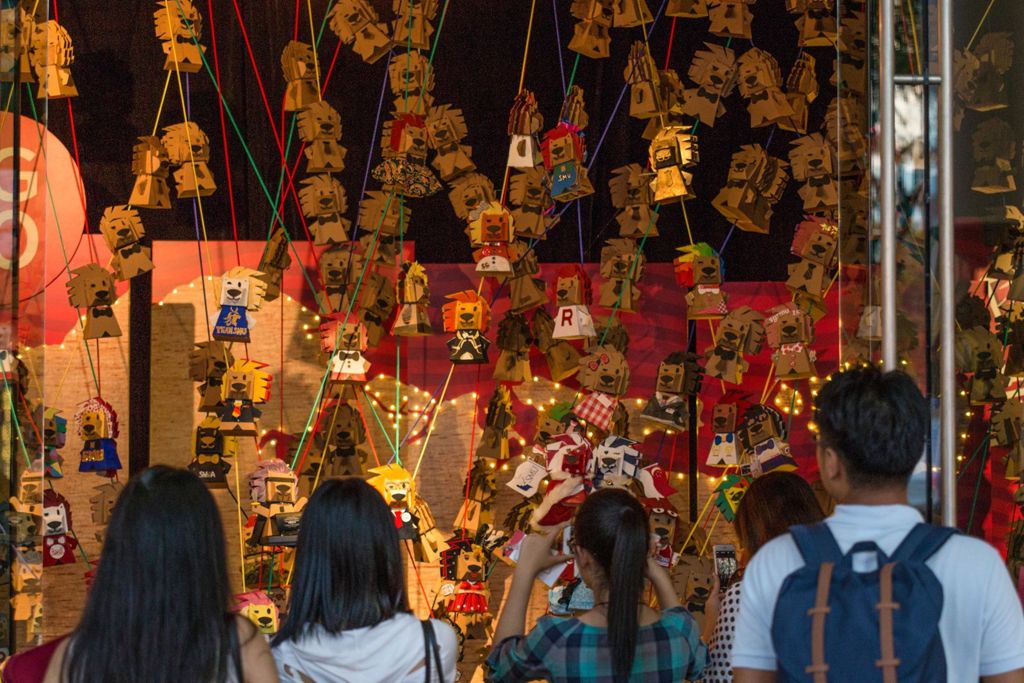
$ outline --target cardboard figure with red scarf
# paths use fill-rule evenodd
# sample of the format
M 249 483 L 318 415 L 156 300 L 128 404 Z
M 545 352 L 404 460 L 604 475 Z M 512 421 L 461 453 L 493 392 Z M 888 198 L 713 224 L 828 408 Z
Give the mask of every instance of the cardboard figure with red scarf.
M 597 429 L 606 432 L 611 424 L 616 406 L 628 388 L 630 376 L 629 365 L 624 355 L 609 343 L 601 346 L 596 346 L 593 352 L 580 360 L 580 370 L 577 376 L 582 389 L 589 390 L 572 410 L 575 415 Z
M 222 405 L 218 412 L 221 422 L 220 430 L 227 436 L 258 436 L 258 430 L 256 422 L 263 412 L 255 406 L 269 401 L 272 376 L 264 370 L 266 364 L 251 360 L 238 359 L 225 374 L 222 389 Z
M 543 128 L 543 117 L 539 111 L 537 100 L 533 92 L 524 89 L 516 97 L 510 112 L 508 126 L 508 134 L 511 138 L 510 142 L 507 165 L 512 168 L 527 169 L 534 168 L 542 163 L 538 138 L 539 134 Z
M 447 343 L 450 360 L 455 364 L 488 364 L 488 349 L 491 343 L 484 335 L 489 326 L 490 318 L 490 308 L 486 300 L 473 290 L 465 290 L 446 296 L 450 301 L 442 306 L 442 315 L 445 331 L 457 335 Z
M 71 271 L 71 278 L 66 284 L 70 305 L 75 308 L 85 308 L 83 338 L 87 340 L 121 336 L 122 332 L 116 318 L 112 307 L 118 297 L 113 276 L 109 271 L 94 263 L 89 263 Z
M 612 203 L 618 210 L 616 217 L 620 237 L 635 239 L 645 236 L 652 237 L 658 236 L 657 223 L 659 216 L 651 207 L 654 199 L 649 176 L 639 164 L 629 164 L 613 170 L 613 176 L 609 182 Z
M 408 540 L 415 541 L 413 548 L 416 561 L 425 562 L 437 562 L 444 542 L 444 536 L 436 526 L 435 520 L 428 504 L 419 495 L 411 473 L 399 464 L 392 463 L 371 469 L 368 483 L 379 491 L 392 512 L 400 540 Z
M 100 397 L 94 397 L 80 404 L 73 420 L 83 444 L 79 468 L 79 472 L 96 472 L 112 478 L 122 467 L 117 451 L 116 439 L 119 433 L 119 425 L 117 415 L 112 406 Z
M 43 528 L 43 566 L 48 567 L 67 564 L 72 564 L 76 562 L 75 550 L 79 547 L 72 528 L 72 518 L 70 505 L 65 497 L 52 489 L 44 489 L 43 494 L 42 524 Z
M 492 205 L 483 209 L 469 224 L 466 231 L 470 239 L 471 246 L 475 247 L 473 255 L 476 266 L 476 273 L 483 276 L 500 277 L 511 275 L 512 271 L 510 248 L 514 235 L 513 220 L 509 210 L 499 205 Z
M 563 434 L 555 435 L 544 449 L 549 482 L 542 501 L 533 511 L 530 518 L 531 527 L 538 531 L 548 530 L 571 519 L 589 491 L 591 481 L 586 477 L 591 468 L 592 448 L 590 443 L 585 437 L 579 424 L 573 421 Z
M 193 460 L 188 466 L 189 471 L 194 474 L 210 488 L 227 488 L 227 482 L 226 476 L 232 467 L 225 457 L 233 455 L 238 442 L 233 438 L 224 436 L 220 429 L 221 425 L 220 419 L 213 415 L 207 415 L 196 428 L 193 449 Z M 230 446 L 231 452 L 226 452 Z
M 555 304 L 559 307 L 554 318 L 553 338 L 570 340 L 596 337 L 596 333 L 589 307 L 592 302 L 591 283 L 588 275 L 578 263 L 564 266 L 558 271 L 554 285 Z
M 765 324 L 767 343 L 773 350 L 772 357 L 776 375 L 781 380 L 791 380 L 808 378 L 818 375 L 815 366 L 816 353 L 808 347 L 814 340 L 814 325 L 810 315 L 801 310 L 791 301 L 769 309 Z
M 145 229 L 138 211 L 126 205 L 106 207 L 99 223 L 99 230 L 112 254 L 110 265 L 118 280 L 128 280 L 152 270 L 151 248 L 142 244 L 141 240 L 145 235 Z
M 699 120 L 701 124 L 713 127 L 717 118 L 727 113 L 723 100 L 731 95 L 736 86 L 737 70 L 736 55 L 732 49 L 712 43 L 704 43 L 704 49 L 696 51 L 686 75 L 698 86 L 684 91 L 681 113 Z
M 211 334 L 214 340 L 226 342 L 237 342 L 246 343 L 250 342 L 250 328 L 254 322 L 250 314 L 259 310 L 262 306 L 268 283 L 261 279 L 262 273 L 242 266 L 238 266 L 225 273 L 220 283 L 220 311 L 213 319 Z
M 678 351 L 669 354 L 659 365 L 654 395 L 645 404 L 642 415 L 645 419 L 679 430 L 687 430 L 689 426 L 689 410 L 687 397 L 699 393 L 704 370 L 698 365 L 698 355 Z
M 724 274 L 724 268 L 719 253 L 705 242 L 677 248 L 681 255 L 674 260 L 674 270 L 677 282 L 689 289 L 686 297 L 687 309 L 687 319 L 692 320 L 708 319 L 713 320 L 721 319 L 728 313 L 727 302 L 727 294 L 721 290 Z
M 292 547 L 296 545 L 302 512 L 307 502 L 307 498 L 298 496 L 298 481 L 295 474 L 287 464 L 280 460 L 269 458 L 260 462 L 257 468 L 249 477 L 250 495 L 255 522 L 251 535 L 246 541 L 249 546 L 277 546 Z
M 377 12 L 372 3 L 367 0 L 340 0 L 333 7 L 329 16 L 329 27 L 338 37 L 342 44 L 350 45 L 356 54 L 366 63 L 373 64 L 388 53 L 392 44 L 385 24 L 381 21 Z

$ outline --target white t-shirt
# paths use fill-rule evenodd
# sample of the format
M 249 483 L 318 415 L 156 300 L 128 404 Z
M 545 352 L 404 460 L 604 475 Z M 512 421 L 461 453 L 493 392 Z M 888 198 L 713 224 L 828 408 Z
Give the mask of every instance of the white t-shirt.
M 1001 557 L 990 545 L 976 538 L 958 535 L 951 538 L 926 562 L 943 586 L 943 606 L 939 627 L 947 662 L 947 680 L 960 683 L 1024 668 L 1024 615 L 1021 603 Z M 785 534 L 762 547 L 751 560 L 744 574 L 741 603 L 732 656 L 732 667 L 769 671 L 777 670 L 776 656 L 771 637 L 771 623 L 781 585 L 786 577 L 805 564 L 791 534 Z M 844 554 L 858 541 L 873 541 L 887 554 L 892 554 L 906 535 L 923 518 L 915 509 L 904 505 L 865 506 L 861 505 L 839 505 L 826 523 Z
M 332 636 L 318 626 L 298 641 L 286 641 L 272 649 L 282 683 L 423 683 L 425 676 L 423 665 L 425 654 L 424 639 L 420 620 L 411 614 L 401 613 L 374 626 L 349 630 Z M 458 643 L 454 630 L 446 623 L 432 619 L 443 669 L 442 676 L 432 675 L 433 680 L 449 683 L 455 680 Z

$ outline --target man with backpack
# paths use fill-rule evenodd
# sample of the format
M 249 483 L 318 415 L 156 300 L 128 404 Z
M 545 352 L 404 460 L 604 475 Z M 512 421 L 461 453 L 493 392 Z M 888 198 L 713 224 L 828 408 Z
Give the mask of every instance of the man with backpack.
M 735 683 L 769 683 L 777 681 L 838 682 L 856 681 L 952 683 L 1024 683 L 1024 616 L 1018 595 L 999 554 L 983 541 L 923 523 L 921 515 L 907 504 L 907 483 L 921 456 L 930 422 L 929 405 L 909 376 L 897 371 L 884 373 L 871 365 L 835 374 L 817 395 L 815 417 L 818 430 L 818 461 L 823 487 L 839 502 L 834 514 L 821 525 L 797 527 L 759 549 L 746 570 L 732 656 Z

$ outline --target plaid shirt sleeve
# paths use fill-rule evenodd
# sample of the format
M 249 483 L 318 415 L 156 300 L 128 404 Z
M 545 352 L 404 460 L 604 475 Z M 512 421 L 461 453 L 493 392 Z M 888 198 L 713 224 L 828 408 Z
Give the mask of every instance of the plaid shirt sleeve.
M 686 674 L 687 680 L 700 680 L 707 663 L 708 655 L 708 648 L 700 638 L 700 628 L 693 616 L 683 606 L 667 609 L 662 612 L 662 618 L 665 622 L 667 615 L 671 615 L 671 619 L 677 622 L 676 627 L 686 643 L 691 657 Z
M 489 672 L 486 680 L 493 683 L 514 682 L 549 678 L 552 673 L 545 662 L 546 657 L 554 646 L 563 638 L 559 627 L 559 621 L 543 617 L 526 636 L 512 636 L 504 640 L 493 649 L 486 662 L 486 667 Z

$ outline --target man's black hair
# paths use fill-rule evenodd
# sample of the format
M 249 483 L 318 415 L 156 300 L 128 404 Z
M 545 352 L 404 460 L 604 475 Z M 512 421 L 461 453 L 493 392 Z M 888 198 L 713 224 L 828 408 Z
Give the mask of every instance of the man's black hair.
M 922 456 L 926 432 L 930 425 L 930 411 L 926 400 L 911 377 L 902 371 L 883 372 L 875 365 L 865 365 L 834 374 L 818 393 L 815 403 L 815 421 L 820 431 L 820 446 L 834 448 L 847 467 L 851 485 L 859 488 L 881 485 L 905 484 Z

